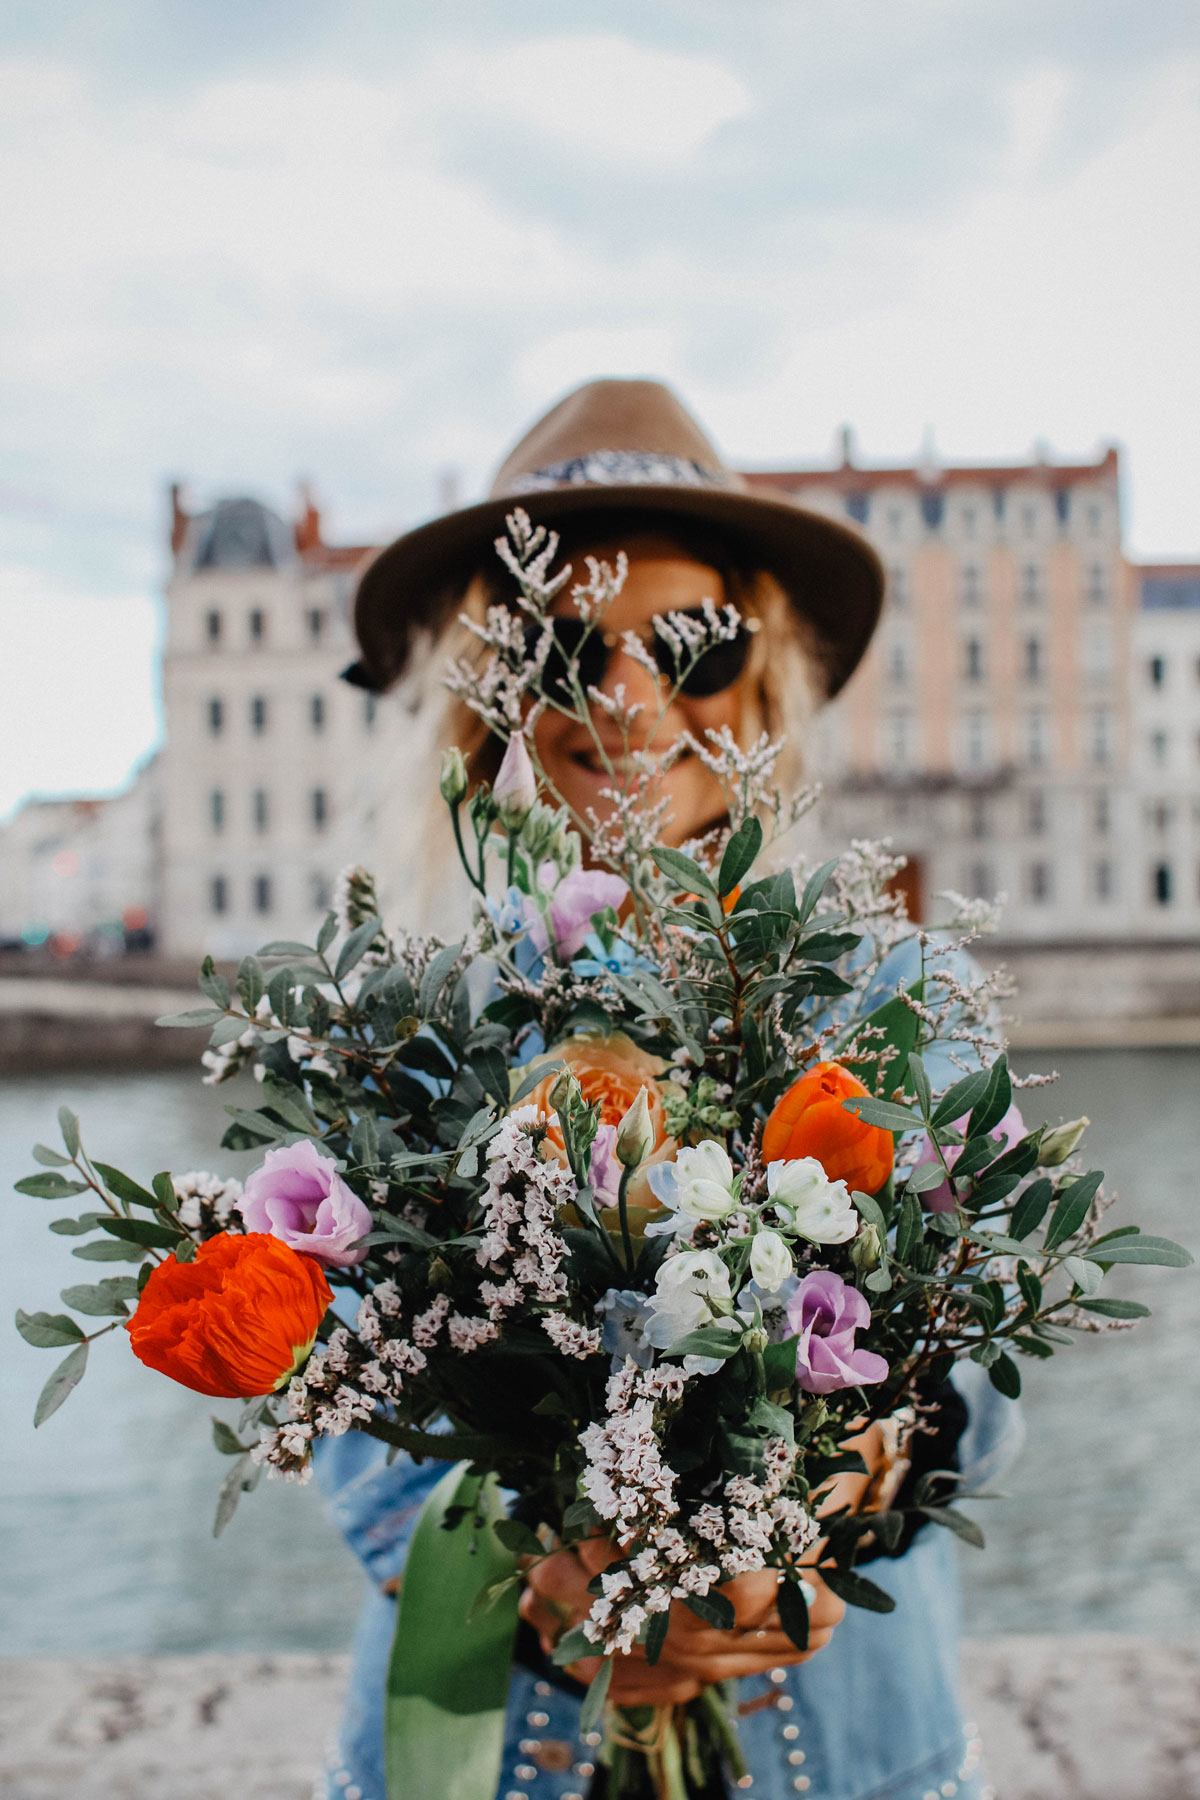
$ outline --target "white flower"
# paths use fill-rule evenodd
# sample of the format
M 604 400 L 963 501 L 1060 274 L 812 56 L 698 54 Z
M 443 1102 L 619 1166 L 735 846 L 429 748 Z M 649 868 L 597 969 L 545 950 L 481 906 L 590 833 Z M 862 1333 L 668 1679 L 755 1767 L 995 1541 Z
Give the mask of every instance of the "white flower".
M 647 1159 L 655 1147 L 655 1132 L 648 1105 L 647 1091 L 644 1085 L 618 1124 L 616 1136 L 616 1154 L 623 1167 L 635 1168 Z
M 537 780 L 523 734 L 518 732 L 510 738 L 493 787 L 493 795 L 502 823 L 510 830 L 518 830 L 535 804 L 537 792 Z
M 768 1192 L 780 1216 L 783 1226 L 814 1243 L 835 1244 L 846 1242 L 856 1234 L 860 1222 L 845 1181 L 830 1181 L 821 1165 L 814 1157 L 772 1162 L 767 1167 Z
M 735 1177 L 731 1162 L 723 1147 L 714 1140 L 706 1140 L 697 1146 L 680 1148 L 674 1161 L 650 1167 L 648 1177 L 655 1198 L 678 1216 L 666 1229 L 677 1229 L 682 1220 L 716 1223 L 726 1219 L 738 1205 L 733 1190 Z
M 775 1230 L 763 1229 L 756 1233 L 751 1243 L 750 1266 L 754 1280 L 764 1294 L 774 1294 L 794 1272 L 792 1255 L 784 1239 Z
M 714 1251 L 689 1251 L 666 1259 L 657 1272 L 655 1294 L 650 1297 L 650 1316 L 644 1335 L 658 1349 L 665 1349 L 689 1334 L 732 1312 L 732 1298 L 728 1269 Z

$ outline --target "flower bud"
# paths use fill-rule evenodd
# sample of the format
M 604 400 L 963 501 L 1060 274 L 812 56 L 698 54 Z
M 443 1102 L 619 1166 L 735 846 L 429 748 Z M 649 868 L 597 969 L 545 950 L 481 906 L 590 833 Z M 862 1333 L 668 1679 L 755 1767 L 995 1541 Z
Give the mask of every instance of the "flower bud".
M 882 1245 L 879 1230 L 874 1224 L 866 1224 L 850 1247 L 850 1259 L 855 1268 L 862 1272 L 869 1272 L 877 1267 L 881 1260 Z
M 752 1240 L 750 1251 L 750 1269 L 756 1284 L 765 1293 L 776 1293 L 794 1271 L 792 1255 L 785 1240 L 773 1229 L 758 1230 Z
M 493 787 L 493 797 L 501 822 L 510 831 L 518 831 L 535 804 L 537 791 L 537 780 L 522 733 L 516 733 L 509 741 Z
M 455 746 L 445 750 L 442 755 L 439 788 L 443 800 L 452 807 L 458 806 L 466 796 L 468 784 L 465 760 L 461 751 Z
M 561 1114 L 564 1110 L 570 1111 L 582 1101 L 582 1091 L 577 1079 L 570 1069 L 565 1068 L 560 1070 L 549 1090 L 547 1097 L 553 1110 Z
M 744 1348 L 753 1353 L 762 1354 L 768 1346 L 769 1339 L 766 1331 L 762 1326 L 749 1328 L 744 1334 L 742 1340 Z
M 647 1091 L 643 1085 L 617 1126 L 616 1155 L 625 1168 L 635 1168 L 645 1161 L 655 1148 L 656 1134 L 650 1114 Z
M 1062 1124 L 1046 1132 L 1041 1139 L 1038 1161 L 1041 1167 L 1056 1167 L 1066 1161 L 1077 1147 L 1091 1121 L 1085 1116 Z

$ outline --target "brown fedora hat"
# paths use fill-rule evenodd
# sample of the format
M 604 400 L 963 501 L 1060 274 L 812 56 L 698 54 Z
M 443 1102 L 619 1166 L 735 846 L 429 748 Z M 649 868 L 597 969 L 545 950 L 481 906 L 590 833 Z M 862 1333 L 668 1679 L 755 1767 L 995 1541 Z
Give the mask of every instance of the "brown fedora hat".
M 844 685 L 865 651 L 881 611 L 884 577 L 878 558 L 863 537 L 850 528 L 797 506 L 785 493 L 750 489 L 726 464 L 671 389 L 655 381 L 603 379 L 587 383 L 567 395 L 535 424 L 502 464 L 486 501 L 445 515 L 405 534 L 373 557 L 359 580 L 353 617 L 364 660 L 350 676 L 364 685 L 386 690 L 403 672 L 417 634 L 440 628 L 472 576 L 491 559 L 507 513 L 521 505 L 536 522 L 555 526 L 588 511 L 645 512 L 701 521 L 728 538 L 740 558 L 773 574 L 816 634 L 830 697 Z

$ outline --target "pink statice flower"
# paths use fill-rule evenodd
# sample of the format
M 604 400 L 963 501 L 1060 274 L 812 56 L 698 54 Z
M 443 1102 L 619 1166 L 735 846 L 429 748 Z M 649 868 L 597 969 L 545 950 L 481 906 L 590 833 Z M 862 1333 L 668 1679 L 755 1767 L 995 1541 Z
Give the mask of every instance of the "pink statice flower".
M 854 1386 L 877 1383 L 888 1375 L 888 1363 L 882 1356 L 855 1346 L 855 1332 L 868 1326 L 871 1311 L 865 1297 L 830 1270 L 815 1270 L 800 1280 L 787 1305 L 787 1321 L 793 1333 L 800 1335 L 797 1347 L 797 1383 L 806 1392 L 824 1394 Z
M 327 1267 L 349 1267 L 363 1262 L 367 1249 L 353 1246 L 371 1230 L 371 1212 L 338 1173 L 334 1159 L 322 1153 L 311 1140 L 306 1139 L 267 1152 L 260 1167 L 249 1176 L 238 1207 L 248 1231 L 269 1233 L 281 1238 L 291 1249 L 313 1257 Z
M 1020 1110 L 1014 1100 L 991 1135 L 1000 1134 L 1002 1140 L 997 1155 L 1016 1145 L 1026 1134 L 1026 1128 Z M 920 1197 L 923 1208 L 932 1212 L 948 1212 L 954 1210 L 955 1200 L 948 1181 L 943 1180 L 939 1186 L 921 1193 Z M 918 1148 L 917 1165 L 933 1160 L 936 1152 L 927 1134 L 922 1139 Z M 964 1145 L 943 1145 L 943 1153 L 947 1164 L 952 1168 L 961 1154 Z M 968 1123 L 969 1113 L 952 1122 L 955 1129 L 962 1129 Z

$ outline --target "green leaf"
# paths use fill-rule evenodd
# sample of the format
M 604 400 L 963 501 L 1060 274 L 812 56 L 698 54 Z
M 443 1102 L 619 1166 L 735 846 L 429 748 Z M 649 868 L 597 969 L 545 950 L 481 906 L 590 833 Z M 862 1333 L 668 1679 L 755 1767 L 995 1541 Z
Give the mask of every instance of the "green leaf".
M 31 1315 L 18 1308 L 15 1319 L 17 1331 L 27 1343 L 36 1348 L 55 1348 L 80 1342 L 85 1334 L 76 1321 L 63 1314 L 53 1315 L 46 1312 L 38 1312 Z
M 76 1115 L 66 1106 L 61 1106 L 58 1110 L 58 1120 L 64 1143 L 68 1156 L 73 1159 L 78 1157 L 81 1145 L 79 1121 Z
M 559 1638 L 553 1651 L 552 1660 L 556 1666 L 565 1667 L 584 1658 L 593 1656 L 598 1653 L 596 1647 L 586 1635 L 581 1626 L 576 1626 Z
M 297 1131 L 307 1135 L 318 1135 L 321 1129 L 320 1123 L 307 1101 L 302 1090 L 268 1072 L 265 1076 L 262 1086 L 262 1105 L 280 1116 L 284 1122 Z
M 331 910 L 326 915 L 317 937 L 316 950 L 318 955 L 324 955 L 332 943 L 337 934 L 338 926 L 338 918 L 336 913 Z
M 582 1733 L 591 1732 L 601 1721 L 612 1675 L 613 1659 L 605 1656 L 588 1688 L 580 1709 L 578 1730 Z
M 647 1663 L 651 1666 L 655 1666 L 660 1658 L 670 1626 L 670 1614 L 668 1610 L 652 1614 L 646 1632 L 643 1647 Z
M 763 839 L 763 828 L 757 816 L 751 815 L 746 818 L 729 839 L 721 862 L 717 885 L 719 893 L 723 898 L 733 892 L 751 868 L 762 847 Z
M 724 1331 L 714 1328 L 700 1328 L 690 1333 L 661 1354 L 668 1356 L 698 1355 L 726 1359 L 737 1353 L 741 1346 L 741 1331 Z
M 1088 1297 L 1094 1296 L 1099 1290 L 1103 1281 L 1103 1272 L 1097 1263 L 1081 1256 L 1066 1256 L 1063 1263 L 1064 1270 L 1074 1284 Z
M 106 1317 L 126 1316 L 127 1310 L 125 1302 L 137 1299 L 137 1280 L 131 1276 L 116 1276 L 102 1279 L 99 1283 L 75 1285 L 64 1288 L 60 1296 L 66 1305 L 89 1316 Z
M 840 1569 L 830 1565 L 821 1567 L 819 1573 L 831 1591 L 848 1604 L 879 1613 L 889 1613 L 895 1609 L 896 1601 L 876 1584 L 857 1572 Z
M 991 1078 L 989 1070 L 982 1069 L 971 1072 L 953 1084 L 941 1098 L 932 1114 L 932 1122 L 935 1127 L 951 1125 L 955 1121 L 967 1117 L 986 1091 Z
M 1059 1189 L 1059 1197 L 1044 1238 L 1044 1249 L 1048 1252 L 1076 1233 L 1083 1223 L 1093 1200 L 1103 1180 L 1102 1171 L 1093 1171 Z
M 922 1506 L 917 1509 L 931 1522 L 951 1530 L 964 1541 L 981 1550 L 985 1547 L 984 1535 L 977 1523 L 954 1509 L 947 1507 Z
M 430 1494 L 416 1524 L 401 1590 L 385 1700 L 385 1755 L 387 1800 L 491 1800 L 498 1786 L 505 1735 L 506 1706 L 517 1622 L 518 1588 L 511 1587 L 486 1611 L 474 1606 L 480 1590 L 514 1573 L 514 1559 L 488 1528 L 504 1518 L 504 1504 L 494 1475 L 481 1479 L 461 1465 L 450 1469 Z M 451 1508 L 457 1510 L 454 1529 L 441 1529 Z M 485 1523 L 477 1531 L 472 1521 L 478 1512 Z
M 692 1613 L 714 1629 L 729 1630 L 735 1626 L 736 1617 L 733 1605 L 725 1594 L 714 1588 L 705 1595 L 691 1594 L 684 1596 L 684 1602 Z
M 213 960 L 210 956 L 205 958 L 198 981 L 201 991 L 212 1001 L 214 1005 L 224 1011 L 228 1009 L 230 998 L 229 986 L 225 979 L 216 972 Z
M 932 1092 L 922 1058 L 913 1050 L 908 1056 L 907 1062 L 913 1088 L 923 1115 L 928 1121 L 932 1111 Z
M 42 1174 L 35 1174 L 18 1180 L 15 1184 L 16 1191 L 33 1197 L 49 1199 L 63 1199 L 88 1191 L 88 1183 L 69 1179 L 55 1172 L 49 1171 Z
M 296 1011 L 293 980 L 289 969 L 285 965 L 272 973 L 267 982 L 268 1003 L 272 1017 L 284 1028 L 290 1027 L 295 1021 Z
M 145 1254 L 143 1249 L 126 1242 L 115 1241 L 109 1237 L 75 1247 L 71 1255 L 84 1260 L 101 1262 L 108 1261 L 141 1262 Z
M 866 1122 L 897 1134 L 920 1129 L 924 1123 L 919 1115 L 907 1109 L 870 1096 L 843 1099 L 842 1108 Z
M 811 915 L 830 877 L 837 866 L 839 858 L 834 857 L 819 866 L 807 879 L 799 901 L 799 915 L 802 926 Z
M 461 954 L 462 941 L 444 947 L 434 956 L 421 979 L 417 997 L 418 1012 L 425 1019 L 432 1017 L 442 990 Z
M 57 1410 L 81 1379 L 87 1366 L 88 1347 L 87 1343 L 79 1343 L 58 1366 L 43 1388 L 36 1405 L 33 1422 L 36 1429 Z
M 793 1335 L 779 1342 L 767 1344 L 762 1353 L 767 1393 L 771 1393 L 792 1386 L 796 1379 L 796 1371 L 798 1336 Z
M 1011 1079 L 1006 1057 L 1002 1054 L 989 1071 L 988 1084 L 984 1094 L 972 1110 L 966 1136 L 972 1138 L 990 1133 L 1000 1122 L 1008 1111 L 1012 1097 Z
M 245 1454 L 238 1457 L 231 1465 L 221 1484 L 212 1532 L 214 1538 L 220 1536 L 232 1517 L 237 1507 L 241 1493 L 254 1468 L 249 1455 Z
M 919 1197 L 906 1192 L 901 1202 L 895 1241 L 895 1258 L 898 1263 L 907 1264 L 918 1245 L 923 1241 L 924 1231 L 922 1212 Z
M 896 1069 L 907 1070 L 907 1058 L 916 1045 L 921 1022 L 916 1012 L 897 995 L 883 1004 L 852 1028 L 854 1035 L 870 1027 L 873 1033 L 882 1033 L 881 1037 L 871 1037 L 872 1058 L 859 1064 L 854 1058 L 841 1057 L 846 1067 L 858 1070 L 865 1084 L 872 1085 L 879 1079 L 881 1064 L 874 1059 L 883 1050 L 890 1049 L 893 1054 L 887 1064 L 886 1080 L 894 1085 Z M 923 999 L 925 984 L 921 979 L 907 987 L 907 992 L 915 1001 Z
M 511 1518 L 502 1518 L 493 1524 L 492 1528 L 501 1545 L 515 1556 L 530 1556 L 541 1557 L 545 1554 L 542 1544 L 530 1527 L 522 1521 Z
M 1195 1258 L 1186 1249 L 1171 1240 L 1147 1234 L 1114 1239 L 1092 1246 L 1082 1254 L 1101 1264 L 1112 1263 L 1140 1264 L 1181 1268 L 1191 1266 Z
M 809 1630 L 809 1616 L 807 1603 L 799 1583 L 786 1577 L 780 1582 L 776 1596 L 776 1604 L 782 1629 L 801 1652 L 808 1649 Z
M 943 1185 L 946 1179 L 945 1171 L 939 1162 L 919 1164 L 904 1178 L 906 1192 L 914 1195 L 936 1189 Z
M 102 1228 L 112 1236 L 127 1244 L 141 1245 L 150 1248 L 173 1249 L 181 1233 L 154 1220 L 107 1218 L 101 1221 Z
M 154 1194 L 142 1187 L 121 1171 L 105 1163 L 97 1161 L 94 1166 L 111 1194 L 126 1204 L 157 1209 L 157 1202 Z
M 155 1021 L 156 1026 L 175 1028 L 195 1028 L 214 1025 L 225 1017 L 224 1009 L 212 1007 L 190 1009 L 180 1012 L 157 1017 Z
M 882 1237 L 886 1237 L 887 1223 L 884 1214 L 876 1199 L 858 1191 L 852 1191 L 851 1198 L 861 1218 L 868 1224 L 874 1225 L 879 1231 Z
M 96 1229 L 102 1218 L 108 1215 L 96 1213 L 86 1213 L 77 1218 L 62 1218 L 50 1222 L 49 1229 L 56 1234 L 76 1236 L 85 1234 Z
M 40 1144 L 34 1146 L 32 1153 L 35 1161 L 44 1166 L 52 1168 L 58 1168 L 70 1166 L 70 1160 L 58 1152 Z
M 271 1119 L 261 1112 L 252 1112 L 228 1104 L 224 1110 L 236 1123 L 252 1133 L 258 1141 L 282 1143 L 294 1135 L 290 1127 L 285 1126 Z
M 152 1177 L 152 1190 L 160 1208 L 169 1214 L 177 1214 L 179 1206 L 179 1198 L 169 1171 L 160 1171 Z
M 1021 1390 L 1021 1376 L 1016 1364 L 1006 1353 L 1001 1352 L 988 1368 L 989 1379 L 994 1387 L 1007 1398 L 1015 1400 L 1019 1397 Z
M 1030 1184 L 1016 1202 L 1009 1223 L 1009 1234 L 1013 1239 L 1024 1240 L 1040 1224 L 1048 1208 L 1053 1195 L 1052 1181 L 1045 1177 L 1041 1177 Z
M 241 1443 L 236 1434 L 226 1422 L 214 1416 L 212 1422 L 214 1447 L 223 1455 L 248 1455 L 249 1447 Z
M 1150 1308 L 1141 1302 L 1115 1298 L 1104 1297 L 1077 1299 L 1076 1304 L 1079 1308 L 1105 1316 L 1120 1319 L 1138 1319 L 1150 1316 Z
M 365 920 L 348 935 L 340 949 L 334 971 L 334 980 L 339 983 L 348 975 L 361 959 L 381 929 L 380 920 L 374 915 Z
M 319 953 L 314 947 L 296 940 L 276 940 L 260 947 L 258 953 L 260 957 L 274 957 L 279 956 L 313 958 Z
M 211 1031 L 209 1041 L 209 1047 L 215 1049 L 222 1048 L 235 1041 L 243 1035 L 251 1021 L 238 1012 L 231 1015 L 222 1015 Z
M 699 892 L 717 896 L 717 889 L 711 876 L 697 861 L 680 851 L 659 845 L 654 847 L 652 855 L 660 870 L 672 880 L 678 889 L 687 892 Z

